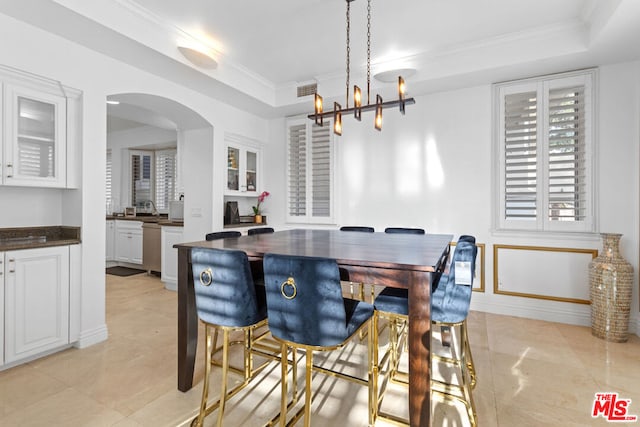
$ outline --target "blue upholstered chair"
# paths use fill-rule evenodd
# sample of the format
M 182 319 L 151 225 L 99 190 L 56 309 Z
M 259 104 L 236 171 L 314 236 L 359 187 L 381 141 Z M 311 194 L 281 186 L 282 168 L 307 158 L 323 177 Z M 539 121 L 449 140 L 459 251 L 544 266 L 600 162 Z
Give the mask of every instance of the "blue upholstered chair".
M 192 267 L 197 314 L 205 326 L 206 343 L 205 352 L 205 371 L 202 398 L 199 414 L 192 422 L 192 426 L 202 426 L 205 417 L 219 407 L 217 426 L 221 426 L 226 401 L 246 386 L 255 373 L 266 365 L 254 369 L 252 355 L 255 351 L 253 345 L 268 333 L 265 327 L 261 336 L 256 333 L 256 329 L 267 324 L 266 298 L 263 287 L 254 285 L 247 256 L 244 252 L 218 249 L 192 248 L 191 253 Z M 219 363 L 213 360 L 213 354 L 222 351 L 222 377 L 220 399 L 207 407 L 207 403 L 211 365 Z M 229 361 L 230 333 L 236 330 L 244 331 L 244 367 L 240 369 L 230 366 Z M 227 392 L 227 375 L 229 370 L 241 373 L 245 380 Z M 222 331 L 223 341 L 222 347 L 216 347 L 218 331 Z
M 222 231 L 220 232 L 214 232 L 206 234 L 205 238 L 207 241 L 211 241 L 226 238 L 236 238 L 241 236 L 241 232 L 237 231 Z
M 252 228 L 247 230 L 247 234 L 251 236 L 251 235 L 266 234 L 274 233 L 274 229 L 270 227 L 255 227 L 257 228 Z
M 368 386 L 370 409 L 375 407 L 372 391 L 374 383 L 372 369 L 372 339 L 368 339 L 368 380 L 362 380 L 323 368 L 313 366 L 313 352 L 335 350 L 346 344 L 357 332 L 366 327 L 372 328 L 370 320 L 373 314 L 373 306 L 365 302 L 343 298 L 338 267 L 335 260 L 322 258 L 268 254 L 264 258 L 264 266 L 269 328 L 273 337 L 281 343 L 282 388 L 280 421 L 283 427 L 287 421 L 287 355 L 290 347 L 295 353 L 298 348 L 306 351 L 305 406 L 291 419 L 294 424 L 304 412 L 305 427 L 310 425 L 311 389 L 311 370 L 323 372 Z M 370 412 L 370 425 L 374 424 L 375 414 Z M 374 335 L 370 329 L 369 337 Z
M 418 228 L 412 228 L 392 227 L 388 227 L 385 229 L 385 233 L 392 234 L 420 234 L 422 235 L 426 233 L 424 229 Z
M 372 233 L 376 230 L 372 227 L 366 226 L 341 226 L 340 231 L 364 232 L 367 232 Z
M 477 251 L 475 240 L 471 235 L 457 242 L 448 274 L 443 274 L 439 279 L 438 286 L 433 292 L 431 298 L 431 320 L 437 326 L 450 328 L 452 332 L 459 330 L 454 340 L 452 334 L 452 357 L 433 357 L 460 369 L 461 381 L 459 385 L 432 380 L 432 391 L 443 395 L 447 398 L 461 400 L 466 406 L 471 424 L 475 426 L 477 422 L 474 403 L 471 390 L 475 384 L 475 375 L 467 331 L 466 322 L 469 311 Z M 407 290 L 387 288 L 375 300 L 376 313 L 390 313 L 395 316 L 408 317 L 408 294 Z M 450 393 L 451 388 L 460 390 L 459 394 Z M 394 374 L 393 367 L 389 371 Z M 457 277 L 455 271 L 459 269 Z M 382 418 L 386 414 L 380 414 Z

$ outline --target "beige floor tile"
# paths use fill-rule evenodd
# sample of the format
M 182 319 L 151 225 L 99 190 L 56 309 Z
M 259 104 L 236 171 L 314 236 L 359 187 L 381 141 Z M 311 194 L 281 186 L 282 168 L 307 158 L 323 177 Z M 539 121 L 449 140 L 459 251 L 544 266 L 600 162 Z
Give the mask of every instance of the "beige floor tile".
M 203 335 L 201 326 L 192 391 L 183 394 L 176 389 L 176 328 L 177 294 L 165 289 L 157 278 L 142 274 L 123 278 L 108 275 L 106 289 L 108 341 L 81 350 L 73 348 L 0 373 L 0 426 L 76 426 L 159 427 L 188 426 L 199 407 L 203 374 Z M 591 336 L 589 328 L 475 312 L 470 312 L 468 324 L 469 334 L 478 380 L 474 394 L 480 427 L 611 425 L 601 418 L 592 419 L 590 414 L 596 392 L 618 392 L 621 398 L 632 399 L 630 414 L 640 415 L 640 340 L 633 334 L 627 344 L 613 344 Z M 316 374 L 314 380 L 313 424 L 317 426 L 367 426 L 367 390 L 360 386 Z M 224 426 L 261 426 L 278 412 L 280 400 L 279 365 L 272 363 L 227 404 Z M 432 402 L 432 425 L 437 427 L 468 426 L 469 422 L 464 406 L 434 398 Z M 348 361 L 340 369 L 362 376 L 366 341 L 346 347 L 326 358 L 318 357 L 318 362 L 337 367 L 336 356 Z M 382 406 L 389 412 L 404 417 L 408 412 L 406 388 L 390 385 Z M 219 395 L 220 370 L 213 368 L 210 401 Z M 206 419 L 206 427 L 215 425 L 216 411 Z M 449 351 L 440 347 L 435 333 L 433 351 Z M 381 346 L 387 345 L 387 330 L 380 337 Z M 299 373 L 301 391 L 304 371 L 301 363 Z M 406 354 L 401 361 L 401 369 L 407 369 Z M 376 427 L 394 425 L 380 420 Z M 442 367 L 443 376 L 452 376 Z

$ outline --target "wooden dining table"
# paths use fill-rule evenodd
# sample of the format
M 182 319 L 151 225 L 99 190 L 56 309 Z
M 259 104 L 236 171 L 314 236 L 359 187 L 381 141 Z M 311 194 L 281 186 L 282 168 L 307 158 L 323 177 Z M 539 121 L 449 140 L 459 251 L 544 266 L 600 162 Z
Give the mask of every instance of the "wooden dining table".
M 348 272 L 350 281 L 355 282 L 408 289 L 409 313 L 409 417 L 411 426 L 430 426 L 430 340 L 431 336 L 430 303 L 432 275 L 446 259 L 453 235 L 444 234 L 427 234 L 423 235 L 349 232 L 336 230 L 294 229 L 267 234 L 176 244 L 178 257 L 178 389 L 184 392 L 192 388 L 198 333 L 193 277 L 190 259 L 191 248 L 218 248 L 244 251 L 251 260 L 260 260 L 267 253 L 321 257 L 335 259 L 340 267 Z

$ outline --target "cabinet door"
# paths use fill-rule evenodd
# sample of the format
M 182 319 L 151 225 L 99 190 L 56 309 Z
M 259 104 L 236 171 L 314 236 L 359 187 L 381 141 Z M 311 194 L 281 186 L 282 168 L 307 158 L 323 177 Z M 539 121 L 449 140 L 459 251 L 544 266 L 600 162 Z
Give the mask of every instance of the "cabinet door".
M 142 222 L 136 221 L 115 221 L 115 260 L 118 261 L 138 264 L 142 264 Z
M 107 220 L 106 223 L 106 251 L 105 255 L 106 261 L 113 261 L 115 258 L 115 221 L 111 221 Z
M 69 247 L 54 247 L 6 252 L 5 265 L 5 363 L 10 363 L 52 349 L 68 344 L 69 340 Z
M 161 241 L 162 249 L 161 280 L 169 285 L 170 288 L 175 289 L 177 282 L 177 270 L 178 266 L 177 257 L 177 249 L 173 248 L 173 244 L 181 243 L 183 239 L 183 227 L 167 226 L 162 227 Z
M 4 301 L 5 279 L 4 273 L 5 271 L 5 256 L 3 252 L 0 252 L 0 365 L 1 367 L 4 363 L 4 312 L 5 306 Z
M 3 172 L 4 184 L 11 185 L 65 188 L 66 181 L 66 99 L 62 96 L 12 84 L 5 84 L 4 120 L 5 126 L 5 147 Z
M 239 145 L 235 146 L 228 145 L 227 148 L 227 184 L 225 190 L 225 194 L 229 195 L 256 196 L 260 185 L 260 150 L 256 148 L 247 147 Z

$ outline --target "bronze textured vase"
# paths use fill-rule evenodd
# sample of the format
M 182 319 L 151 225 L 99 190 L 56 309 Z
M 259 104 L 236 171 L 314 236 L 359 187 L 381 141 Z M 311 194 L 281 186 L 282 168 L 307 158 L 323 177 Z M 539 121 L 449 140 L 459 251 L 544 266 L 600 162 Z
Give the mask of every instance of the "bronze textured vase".
M 619 253 L 619 244 L 622 234 L 602 233 L 603 249 L 596 258 L 589 263 L 590 295 L 591 305 L 591 323 L 592 335 L 613 342 L 626 342 L 628 338 L 628 328 L 631 302 L 632 298 L 633 268 Z

